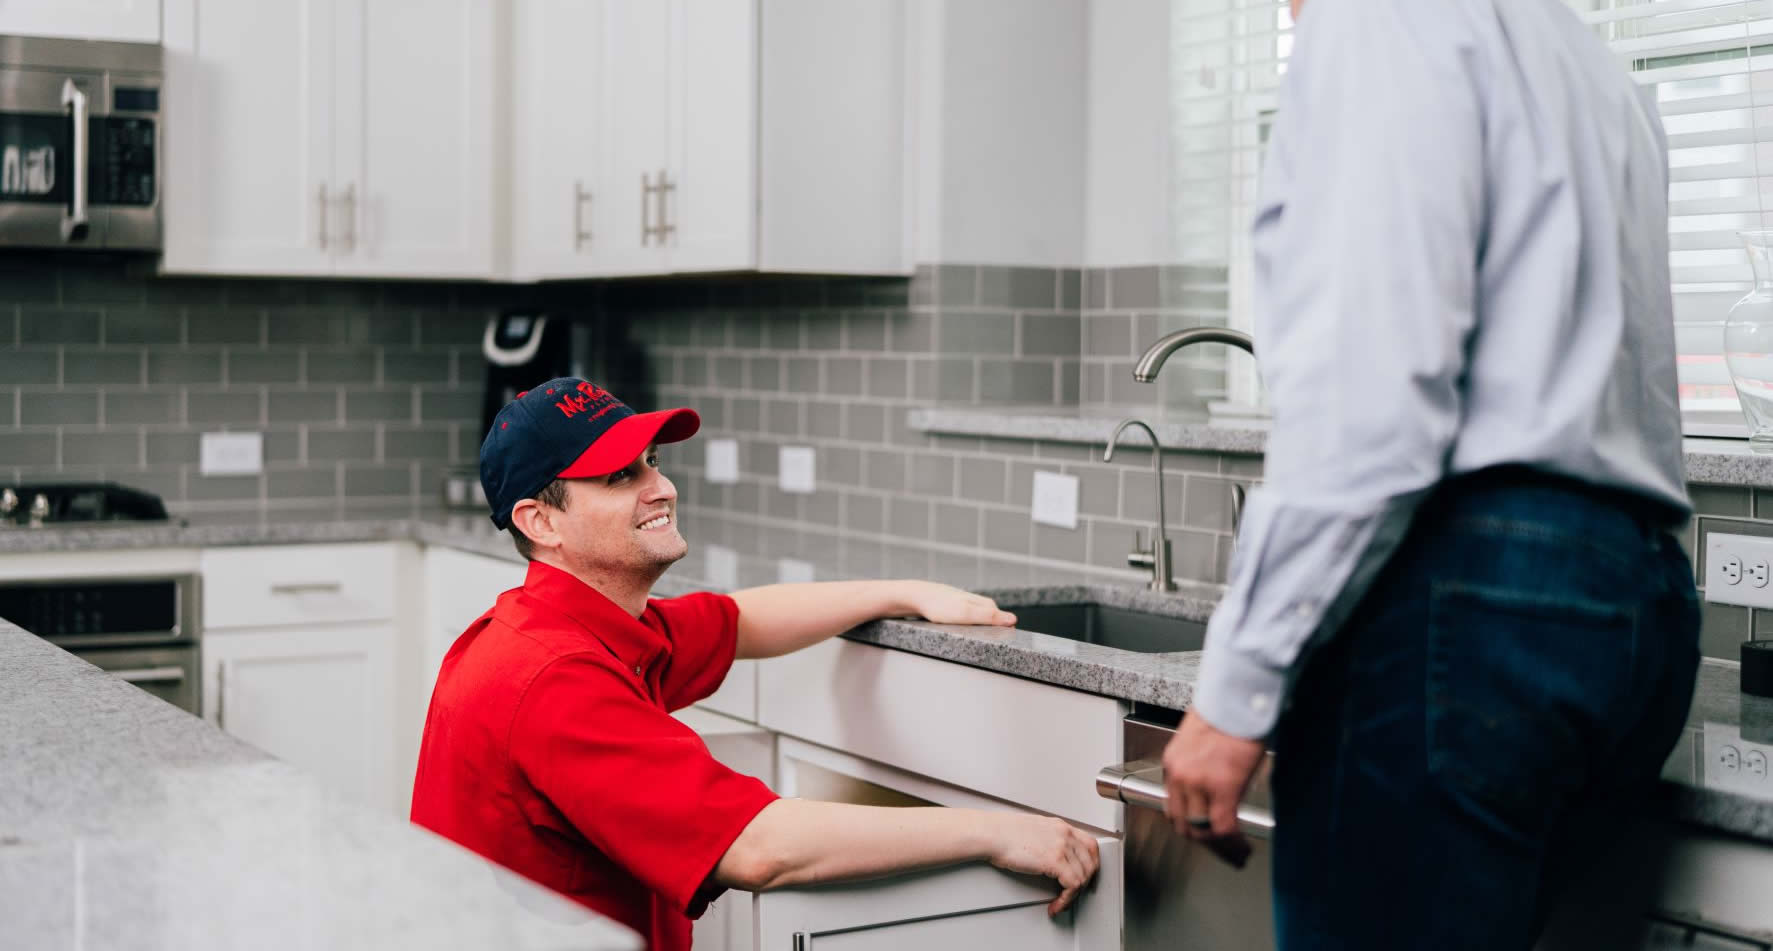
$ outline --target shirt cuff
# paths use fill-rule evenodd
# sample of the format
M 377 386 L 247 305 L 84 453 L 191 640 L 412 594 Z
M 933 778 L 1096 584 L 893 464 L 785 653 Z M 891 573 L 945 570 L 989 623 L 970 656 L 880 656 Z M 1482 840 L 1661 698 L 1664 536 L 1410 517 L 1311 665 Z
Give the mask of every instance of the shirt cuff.
M 1197 712 L 1212 726 L 1222 732 L 1245 739 L 1261 740 L 1270 733 L 1278 719 L 1286 688 L 1286 672 L 1271 667 L 1222 644 L 1206 649 L 1195 688 L 1191 712 Z

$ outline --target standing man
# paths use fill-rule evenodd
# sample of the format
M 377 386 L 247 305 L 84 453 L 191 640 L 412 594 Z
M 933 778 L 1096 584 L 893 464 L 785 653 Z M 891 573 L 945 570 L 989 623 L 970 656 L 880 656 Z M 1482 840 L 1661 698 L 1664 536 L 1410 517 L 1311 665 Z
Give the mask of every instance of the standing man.
M 1254 233 L 1257 336 L 1274 417 L 1263 489 L 1250 497 L 1225 600 L 1212 620 L 1195 700 L 1164 757 L 1172 821 L 1193 837 L 1236 836 L 1235 808 L 1269 738 L 1276 749 L 1274 871 L 1277 934 L 1284 949 L 1527 949 L 1555 892 L 1581 858 L 1582 820 L 1621 816 L 1654 780 L 1684 721 L 1695 677 L 1698 617 L 1691 565 L 1670 531 L 1690 514 L 1684 483 L 1668 260 L 1666 144 L 1657 113 L 1596 37 L 1560 0 L 1292 0 L 1298 35 L 1267 157 Z
M 753 890 L 863 878 L 973 860 L 1056 879 L 1062 891 L 1048 909 L 1054 915 L 1070 904 L 1099 866 L 1095 839 L 1055 818 L 944 808 L 886 808 L 780 799 L 761 782 L 718 764 L 697 734 L 668 714 L 716 691 L 735 658 L 773 657 L 814 644 L 877 617 L 917 615 L 942 623 L 1008 625 L 1015 620 L 988 599 L 939 584 L 917 581 L 841 582 L 772 586 L 649 601 L 651 586 L 688 548 L 678 531 L 675 488 L 657 467 L 656 445 L 688 439 L 699 429 L 699 416 L 686 408 L 638 415 L 608 392 L 583 380 L 563 377 L 522 394 L 499 413 L 481 449 L 481 479 L 497 523 L 531 562 L 524 586 L 507 592 L 456 641 L 441 666 L 426 723 L 414 789 L 412 820 L 646 935 L 651 951 L 686 951 L 693 920 L 726 888 Z

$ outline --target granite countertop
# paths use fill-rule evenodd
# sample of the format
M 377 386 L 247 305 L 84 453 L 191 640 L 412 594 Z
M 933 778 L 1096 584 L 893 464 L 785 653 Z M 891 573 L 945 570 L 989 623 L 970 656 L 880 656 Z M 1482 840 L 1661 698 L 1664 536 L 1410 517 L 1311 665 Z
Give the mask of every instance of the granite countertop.
M 0 944 L 10 948 L 511 948 L 628 951 L 642 946 L 638 935 L 434 835 L 331 794 L 310 777 L 0 619 L 0 904 Z
M 1139 573 L 1008 561 L 936 546 L 858 538 L 833 530 L 786 528 L 767 520 L 684 509 L 682 516 L 692 551 L 655 586 L 656 595 L 671 596 L 695 590 L 726 590 L 781 581 L 903 577 L 934 578 L 992 596 L 1002 604 L 1074 603 L 1087 600 L 1204 623 L 1215 606 L 1221 589 L 1208 585 L 1188 586 L 1170 595 L 1140 588 Z M 1199 652 L 1133 653 L 1017 629 L 938 625 L 917 621 L 884 619 L 847 632 L 847 638 L 1119 699 L 1179 710 L 1189 706 L 1199 668 Z M 507 538 L 480 515 L 420 512 L 396 516 L 289 520 L 275 517 L 211 518 L 190 523 L 0 532 L 0 553 L 401 540 L 519 561 Z M 1675 814 L 1684 821 L 1773 843 L 1773 783 L 1766 799 L 1705 786 L 1705 724 L 1716 730 L 1741 727 L 1735 664 L 1707 660 L 1702 670 L 1682 750 L 1690 751 L 1691 772 L 1679 750 L 1665 773 Z M 1772 723 L 1765 741 L 1773 745 Z
M 1198 414 L 1171 415 L 1153 406 L 1067 411 L 1036 409 L 921 408 L 909 410 L 908 423 L 910 429 L 934 433 L 1105 445 L 1118 421 L 1132 415 L 1148 420 L 1162 444 L 1168 449 L 1241 454 L 1262 454 L 1272 425 L 1263 419 L 1210 419 Z M 1698 484 L 1773 488 L 1773 454 L 1753 452 L 1745 439 L 1689 438 L 1684 440 L 1687 481 Z

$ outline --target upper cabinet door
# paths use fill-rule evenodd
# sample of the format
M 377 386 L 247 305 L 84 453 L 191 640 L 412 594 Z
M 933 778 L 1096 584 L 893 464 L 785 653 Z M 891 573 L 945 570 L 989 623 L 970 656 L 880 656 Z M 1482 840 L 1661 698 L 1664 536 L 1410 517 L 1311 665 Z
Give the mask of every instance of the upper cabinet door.
M 603 43 L 603 4 L 597 0 L 517 0 L 514 6 L 511 102 L 511 186 L 512 276 L 521 279 L 580 277 L 596 274 L 594 261 L 601 250 L 596 214 L 599 202 L 605 199 L 597 171 L 600 158 L 597 147 Z
M 676 198 L 670 176 L 669 109 L 674 64 L 670 61 L 674 22 L 682 12 L 677 3 L 666 0 L 605 0 L 599 146 L 601 159 L 592 215 L 598 272 L 606 274 L 662 273 L 668 270 L 667 247 L 672 239 L 664 218 Z
M 332 176 L 334 0 L 167 0 L 165 50 L 166 88 L 166 187 L 163 266 L 164 271 L 253 274 L 330 274 L 336 217 L 328 214 L 340 188 Z
M 0 3 L 0 34 L 62 37 L 95 40 L 159 43 L 161 39 L 161 0 L 27 0 L 23 2 Z
M 669 254 L 672 271 L 736 270 L 756 268 L 758 121 L 758 12 L 755 0 L 675 0 L 680 12 L 673 24 L 673 80 L 670 109 L 672 154 L 670 178 L 676 188 L 667 193 L 666 220 L 674 228 Z
M 485 278 L 493 274 L 494 133 L 492 112 L 496 59 L 496 4 L 488 0 L 340 0 L 339 53 L 335 161 L 343 191 L 337 207 L 342 230 L 336 273 L 404 277 Z

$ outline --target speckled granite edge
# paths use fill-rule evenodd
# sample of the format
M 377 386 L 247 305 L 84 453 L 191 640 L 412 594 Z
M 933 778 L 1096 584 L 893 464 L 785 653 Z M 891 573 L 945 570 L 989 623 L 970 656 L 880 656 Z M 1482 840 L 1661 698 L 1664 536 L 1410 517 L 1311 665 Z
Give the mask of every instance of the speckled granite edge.
M 1686 474 L 1689 482 L 1698 484 L 1773 488 L 1773 454 L 1756 453 L 1749 449 L 1746 440 L 1704 439 L 1688 439 L 1686 443 Z
M 935 433 L 1105 445 L 1119 419 L 1071 416 L 1049 416 L 956 409 L 918 408 L 909 411 L 908 424 L 911 429 Z M 1250 454 L 1261 454 L 1266 444 L 1267 428 L 1257 425 L 1169 422 L 1147 419 L 1161 442 L 1168 449 Z

